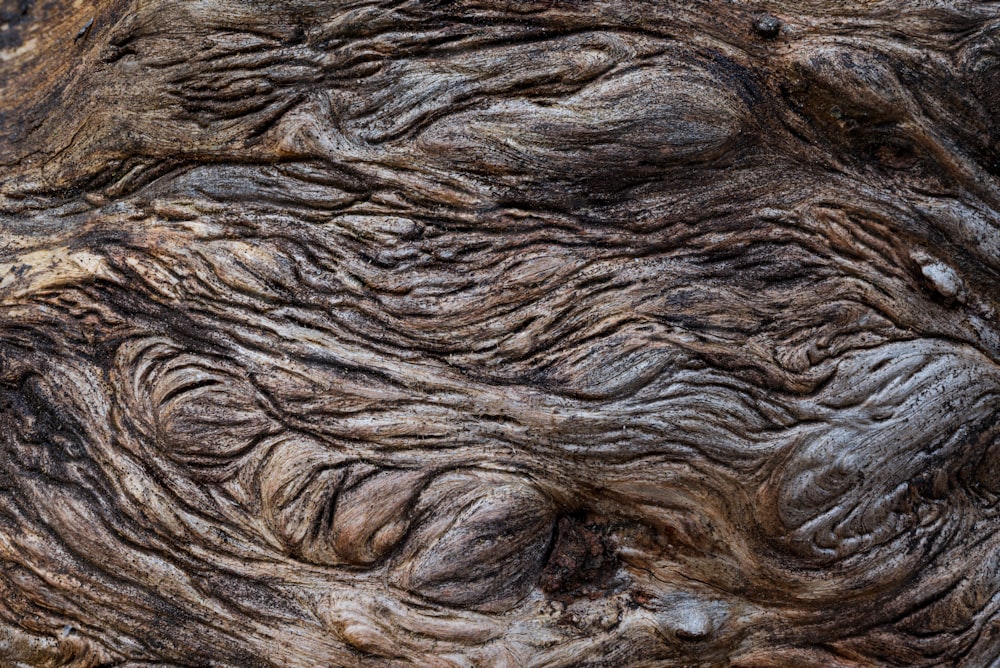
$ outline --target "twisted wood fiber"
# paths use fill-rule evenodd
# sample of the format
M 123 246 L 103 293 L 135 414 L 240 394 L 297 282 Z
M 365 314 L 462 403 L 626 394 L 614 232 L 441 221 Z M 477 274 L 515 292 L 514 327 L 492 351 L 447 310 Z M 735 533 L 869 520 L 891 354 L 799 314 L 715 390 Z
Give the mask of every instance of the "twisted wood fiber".
M 336 1 L 4 0 L 0 5 L 0 658 L 2 666 L 958 666 L 985 667 L 1000 659 L 1000 366 L 1000 3 L 932 0 L 706 2 L 450 0 Z

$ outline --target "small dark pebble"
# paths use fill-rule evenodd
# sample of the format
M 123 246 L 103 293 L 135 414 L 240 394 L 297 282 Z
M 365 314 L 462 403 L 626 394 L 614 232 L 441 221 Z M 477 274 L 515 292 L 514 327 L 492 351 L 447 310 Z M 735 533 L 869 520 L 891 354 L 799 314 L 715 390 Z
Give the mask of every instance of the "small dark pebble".
M 764 15 L 755 22 L 754 27 L 757 33 L 762 37 L 768 39 L 772 39 L 778 36 L 782 27 L 782 22 L 774 16 L 768 15 Z

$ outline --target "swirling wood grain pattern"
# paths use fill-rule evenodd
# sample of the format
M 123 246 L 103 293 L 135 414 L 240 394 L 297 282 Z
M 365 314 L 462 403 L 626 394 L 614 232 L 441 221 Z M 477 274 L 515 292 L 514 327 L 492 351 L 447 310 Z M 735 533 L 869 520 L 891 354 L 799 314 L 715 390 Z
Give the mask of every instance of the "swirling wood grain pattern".
M 988 667 L 1000 657 L 1000 3 L 961 1 L 790 2 L 422 0 L 199 0 L 5 0 L 0 6 L 0 664 L 7 666 L 944 666 Z

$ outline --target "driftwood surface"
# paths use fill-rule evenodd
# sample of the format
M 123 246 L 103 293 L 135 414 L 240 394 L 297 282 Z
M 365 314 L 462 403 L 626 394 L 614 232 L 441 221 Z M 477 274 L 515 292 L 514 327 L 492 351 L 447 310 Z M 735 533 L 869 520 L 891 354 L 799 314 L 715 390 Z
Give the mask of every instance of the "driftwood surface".
M 0 666 L 739 666 L 991 666 L 1000 657 L 1000 3 L 933 0 L 741 2 L 571 0 L 288 0 L 0 0 Z

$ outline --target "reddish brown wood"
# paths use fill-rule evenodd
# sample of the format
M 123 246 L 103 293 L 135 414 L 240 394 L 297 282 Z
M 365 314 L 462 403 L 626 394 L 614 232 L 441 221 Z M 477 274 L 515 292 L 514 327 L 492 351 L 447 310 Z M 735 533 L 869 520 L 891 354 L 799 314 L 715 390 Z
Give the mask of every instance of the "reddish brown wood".
M 994 2 L 671 2 L 455 0 L 54 2 L 0 1 L 0 666 L 943 666 L 989 667 L 1000 659 L 1000 452 L 996 449 L 1000 408 L 1000 5 Z

